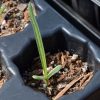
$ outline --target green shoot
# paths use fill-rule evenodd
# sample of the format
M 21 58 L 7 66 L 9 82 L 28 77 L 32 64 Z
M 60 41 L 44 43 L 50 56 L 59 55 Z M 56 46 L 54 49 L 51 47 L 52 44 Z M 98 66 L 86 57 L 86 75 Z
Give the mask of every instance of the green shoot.
M 2 14 L 4 12 L 5 8 L 5 6 L 0 6 L 0 14 Z
M 43 76 L 33 75 L 32 77 L 35 79 L 40 80 L 44 80 L 44 77 Z
M 31 3 L 29 3 L 28 7 L 30 18 L 34 32 L 35 37 L 38 50 L 41 62 L 43 71 L 43 76 L 33 75 L 32 77 L 35 79 L 40 80 L 44 80 L 44 81 L 48 86 L 48 81 L 50 77 L 57 73 L 61 68 L 61 66 L 59 65 L 54 68 L 54 69 L 49 72 L 47 70 L 47 66 L 45 53 L 42 39 L 38 24 L 35 17 L 32 7 Z
M 34 32 L 35 37 L 37 45 L 40 58 L 43 70 L 44 80 L 45 78 L 47 83 L 47 66 L 45 57 L 45 53 L 42 40 L 41 35 L 37 22 L 35 18 L 35 16 L 33 12 L 33 10 L 31 4 L 30 2 L 28 8 L 29 8 L 29 12 L 30 18 Z
M 48 76 L 48 79 L 58 72 L 61 68 L 61 65 L 59 65 L 54 68 L 49 72 L 47 78 Z

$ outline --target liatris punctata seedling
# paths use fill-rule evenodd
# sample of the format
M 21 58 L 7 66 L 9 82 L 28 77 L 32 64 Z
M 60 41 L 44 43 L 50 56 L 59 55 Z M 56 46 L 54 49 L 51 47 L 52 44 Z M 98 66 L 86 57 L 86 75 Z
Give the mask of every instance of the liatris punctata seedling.
M 31 22 L 34 32 L 35 37 L 38 50 L 40 58 L 43 71 L 43 75 L 41 76 L 35 75 L 31 76 L 35 79 L 39 80 L 43 80 L 47 86 L 48 84 L 49 78 L 53 76 L 55 74 L 61 69 L 61 65 L 58 65 L 49 72 L 47 70 L 47 66 L 45 52 L 42 39 L 38 24 L 35 17 L 32 7 L 31 3 L 30 2 L 28 6 L 29 14 Z

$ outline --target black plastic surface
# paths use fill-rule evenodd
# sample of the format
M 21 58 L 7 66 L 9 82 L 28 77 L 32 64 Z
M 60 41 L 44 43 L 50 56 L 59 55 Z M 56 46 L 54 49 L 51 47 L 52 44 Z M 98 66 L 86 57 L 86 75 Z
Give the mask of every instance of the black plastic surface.
M 85 5 L 85 3 L 85 1 L 88 2 L 88 1 L 91 2 L 88 0 L 82 0 L 76 1 L 78 0 L 70 0 L 73 2 L 70 4 L 69 5 L 64 2 L 62 2 L 66 0 L 61 1 L 63 0 L 46 0 L 49 4 L 59 12 L 62 16 L 68 20 L 76 27 L 85 35 L 89 38 L 94 42 L 100 46 L 100 35 L 99 31 L 84 19 L 85 18 L 88 20 L 90 20 L 91 23 L 94 23 L 99 29 L 99 18 L 98 20 L 97 16 L 100 16 L 96 14 L 99 14 L 97 13 L 98 11 L 95 7 L 95 5 L 94 7 L 92 2 L 91 1 L 92 5 L 91 7 L 90 4 Z M 82 15 L 85 16 L 83 17 L 79 16 Z M 96 18 L 91 18 L 95 16 Z M 80 5 L 79 7 L 79 2 L 80 1 Z M 86 11 L 84 10 L 86 7 Z M 78 14 L 79 13 L 80 13 L 80 15 Z M 83 2 L 84 2 L 83 4 L 82 2 Z M 74 6 L 73 4 L 74 2 Z M 72 9 L 76 9 L 74 10 Z M 75 12 L 75 10 L 77 11 Z M 78 12 L 78 13 L 75 13 L 77 12 Z
M 100 6 L 100 0 L 91 0 L 92 2 L 99 6 Z
M 43 39 L 46 52 L 50 51 L 52 52 L 56 52 L 57 49 L 63 50 L 65 49 L 78 54 L 85 60 L 87 60 L 90 66 L 91 67 L 92 67 L 95 73 L 94 72 L 94 76 L 90 83 L 88 84 L 84 90 L 70 94 L 71 95 L 66 95 L 61 98 L 61 100 L 83 100 L 88 97 L 92 95 L 93 92 L 94 94 L 96 90 L 100 89 L 100 79 L 99 81 L 100 73 L 100 49 L 98 46 L 85 36 L 78 30 L 67 20 L 66 20 L 60 15 L 49 5 L 43 0 L 36 0 L 36 3 L 39 8 L 41 8 L 41 12 L 38 16 L 37 19 L 39 24 Z M 38 56 L 37 50 L 35 42 L 34 33 L 31 24 L 29 24 L 29 26 L 22 32 L 17 33 L 17 34 L 5 37 L 0 38 L 0 50 L 2 51 L 2 55 L 4 55 L 5 61 L 7 63 L 7 67 L 8 69 L 12 74 L 12 76 L 10 80 L 6 83 L 4 85 L 0 90 L 0 100 L 40 100 L 38 99 L 44 100 L 48 100 L 48 98 L 43 94 L 35 91 L 29 87 L 25 86 L 23 82 L 22 75 L 23 71 L 32 64 L 32 61 L 33 57 Z

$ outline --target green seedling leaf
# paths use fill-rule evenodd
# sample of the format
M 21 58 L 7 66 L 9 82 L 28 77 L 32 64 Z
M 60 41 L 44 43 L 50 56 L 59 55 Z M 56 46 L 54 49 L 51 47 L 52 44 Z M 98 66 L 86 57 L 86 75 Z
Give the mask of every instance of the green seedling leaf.
M 33 75 L 32 77 L 37 80 L 44 80 L 44 77 L 43 76 Z
M 41 34 L 39 28 L 38 24 L 35 17 L 31 3 L 29 3 L 28 8 L 31 22 L 34 32 L 34 35 L 35 37 L 38 50 L 41 62 L 43 71 L 43 76 L 39 76 L 35 75 L 32 76 L 33 78 L 39 80 L 43 80 L 46 84 L 47 85 L 48 85 L 48 81 L 50 77 L 57 73 L 61 68 L 61 65 L 56 66 L 55 68 L 48 73 L 47 68 L 46 58 L 44 48 Z
M 40 58 L 43 70 L 44 73 L 43 74 L 46 81 L 47 79 L 47 66 L 45 53 L 42 39 L 41 35 L 38 24 L 35 17 L 31 3 L 30 2 L 28 6 L 29 12 L 29 13 L 32 25 L 33 28 L 36 41 L 36 43 L 37 45 Z
M 58 72 L 62 67 L 63 66 L 59 65 L 57 66 L 48 73 L 48 79 Z
M 2 14 L 4 12 L 5 8 L 5 6 L 1 6 L 0 9 L 0 14 Z

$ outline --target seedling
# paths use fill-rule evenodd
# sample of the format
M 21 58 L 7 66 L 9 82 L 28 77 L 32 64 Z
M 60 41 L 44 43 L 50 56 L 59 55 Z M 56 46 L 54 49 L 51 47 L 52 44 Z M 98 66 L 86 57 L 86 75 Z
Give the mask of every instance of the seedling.
M 42 76 L 34 75 L 32 77 L 37 80 L 43 80 L 46 84 L 47 86 L 48 84 L 49 78 L 53 76 L 55 74 L 61 69 L 61 65 L 59 65 L 54 68 L 49 72 L 47 70 L 46 56 L 45 53 L 42 39 L 38 24 L 35 17 L 32 7 L 31 3 L 30 2 L 28 6 L 29 14 L 31 22 L 34 32 L 35 37 L 38 50 L 40 58 L 43 71 L 43 75 Z

